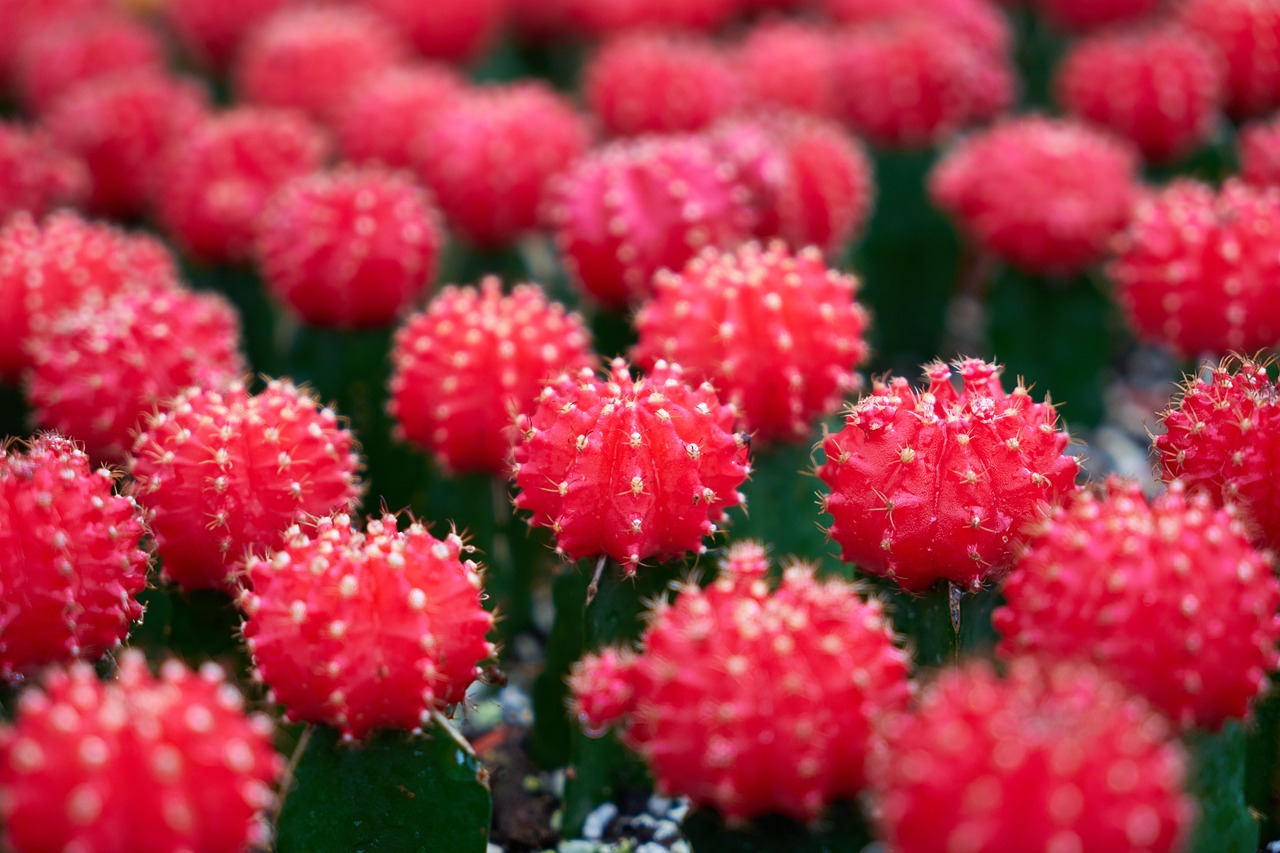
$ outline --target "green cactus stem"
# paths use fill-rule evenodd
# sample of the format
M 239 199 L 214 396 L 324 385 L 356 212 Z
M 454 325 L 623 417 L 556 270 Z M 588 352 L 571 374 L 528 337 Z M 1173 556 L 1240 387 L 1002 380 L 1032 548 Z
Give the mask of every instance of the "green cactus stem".
M 1187 789 L 1198 801 L 1200 813 L 1187 849 L 1191 853 L 1252 853 L 1257 849 L 1259 838 L 1258 822 L 1246 802 L 1244 794 L 1248 740 L 1244 725 L 1237 721 L 1229 721 L 1220 732 L 1192 731 L 1185 739 L 1191 758 Z
M 488 775 L 469 744 L 438 711 L 423 735 L 389 730 L 375 734 L 367 743 L 345 744 L 336 730 L 319 725 L 299 741 L 300 754 L 280 796 L 284 797 L 277 824 L 276 853 L 348 853 L 359 850 L 446 850 L 452 853 L 482 853 L 486 850 L 492 809 Z

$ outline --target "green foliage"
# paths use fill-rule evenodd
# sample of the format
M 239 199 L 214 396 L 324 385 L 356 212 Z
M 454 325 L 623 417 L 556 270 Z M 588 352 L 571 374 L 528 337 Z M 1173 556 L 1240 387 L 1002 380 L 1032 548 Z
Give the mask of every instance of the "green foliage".
M 471 748 L 447 720 L 438 714 L 423 735 L 384 731 L 362 745 L 343 744 L 337 731 L 323 726 L 314 728 L 309 738 L 299 742 L 302 753 L 294 771 L 294 788 L 288 792 L 278 821 L 277 853 L 401 853 L 418 850 L 435 850 L 453 853 L 484 853 L 492 807 L 487 775 Z

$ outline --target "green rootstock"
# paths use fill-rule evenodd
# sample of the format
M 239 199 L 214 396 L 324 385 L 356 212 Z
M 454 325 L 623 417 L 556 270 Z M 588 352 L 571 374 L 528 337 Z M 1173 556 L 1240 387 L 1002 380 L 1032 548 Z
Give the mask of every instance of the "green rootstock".
M 255 376 L 283 376 L 286 367 L 277 342 L 277 322 L 278 310 L 269 297 L 257 273 L 251 267 L 210 267 L 195 265 L 185 265 L 183 273 L 197 289 L 217 291 L 229 299 L 237 310 L 240 317 L 245 353 Z
M 823 483 L 812 475 L 811 445 L 822 437 L 817 430 L 810 438 L 796 444 L 762 447 L 753 450 L 751 478 L 741 487 L 746 499 L 746 512 L 734 511 L 728 527 L 728 542 L 755 540 L 767 546 L 776 562 L 792 557 L 817 564 L 827 573 L 848 574 L 847 569 L 839 558 L 839 547 L 830 541 L 822 526 L 817 494 Z M 830 422 L 831 429 L 838 429 L 843 419 L 835 418 Z
M 1187 789 L 1197 800 L 1200 814 L 1187 849 L 1191 853 L 1255 853 L 1259 839 L 1259 825 L 1245 800 L 1245 771 L 1248 740 L 1244 726 L 1237 721 L 1229 721 L 1219 733 L 1193 731 L 1185 739 L 1191 757 Z
M 994 648 L 998 636 L 991 624 L 991 614 L 1001 601 L 998 590 L 990 588 L 963 594 L 954 586 L 939 583 L 924 593 L 907 593 L 894 582 L 880 578 L 870 578 L 869 583 L 882 600 L 896 633 L 905 638 L 917 669 L 932 668 L 954 664 L 963 658 L 976 656 L 989 657 Z
M 745 826 L 729 827 L 714 809 L 698 809 L 681 824 L 684 835 L 695 851 L 734 851 L 738 853 L 859 853 L 874 839 L 858 805 L 847 801 L 834 803 L 816 824 L 809 826 L 789 818 L 775 815 L 755 819 Z
M 557 579 L 553 593 L 556 610 L 555 626 L 549 639 L 546 665 L 533 690 L 535 724 L 529 740 L 532 757 L 546 766 L 567 765 L 565 799 L 561 827 L 566 838 L 578 835 L 587 816 L 601 803 L 615 800 L 620 790 L 649 787 L 648 776 L 636 757 L 624 748 L 613 732 L 585 732 L 571 716 L 566 678 L 573 663 L 587 653 L 606 647 L 632 645 L 641 635 L 646 602 L 662 594 L 684 571 L 682 564 L 642 567 L 633 579 L 624 578 L 616 565 L 605 565 L 594 600 L 587 604 L 588 588 L 597 564 L 589 559 Z
M 335 729 L 317 725 L 303 744 L 277 825 L 277 853 L 399 853 L 422 850 L 480 853 L 486 850 L 492 806 L 487 776 L 473 750 L 449 722 L 438 714 L 423 736 L 400 732 L 381 732 L 365 744 L 344 745 Z

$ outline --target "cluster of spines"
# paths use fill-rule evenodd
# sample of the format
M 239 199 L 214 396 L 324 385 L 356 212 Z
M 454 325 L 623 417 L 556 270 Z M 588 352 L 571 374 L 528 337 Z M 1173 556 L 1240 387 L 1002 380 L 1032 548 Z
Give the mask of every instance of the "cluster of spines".
M 400 532 L 394 515 L 371 520 L 363 532 L 343 513 L 289 529 L 282 546 L 264 558 L 251 560 L 239 602 L 246 615 L 244 636 L 260 677 L 285 709 L 287 719 L 324 723 L 337 727 L 349 741 L 361 739 L 377 728 L 419 729 L 429 723 L 433 712 L 462 701 L 470 684 L 482 673 L 477 664 L 496 653 L 486 638 L 494 619 L 482 606 L 480 566 L 462 554 L 471 551 L 455 533 L 438 540 L 416 521 Z
M 951 383 L 952 371 L 940 362 L 926 367 L 927 387 L 917 391 L 902 377 L 878 384 L 849 411 L 844 429 L 822 442 L 826 460 L 817 473 L 831 489 L 823 500 L 824 510 L 834 518 L 829 535 L 842 546 L 844 558 L 869 573 L 890 577 L 907 590 L 924 590 L 940 579 L 971 589 L 998 578 L 1011 564 L 1018 542 L 1052 504 L 1074 489 L 1079 460 L 1065 453 L 1069 438 L 1059 427 L 1053 405 L 1033 401 L 1027 388 L 1020 383 L 1010 392 L 1003 391 L 999 366 L 973 358 L 956 363 L 964 388 L 959 393 Z

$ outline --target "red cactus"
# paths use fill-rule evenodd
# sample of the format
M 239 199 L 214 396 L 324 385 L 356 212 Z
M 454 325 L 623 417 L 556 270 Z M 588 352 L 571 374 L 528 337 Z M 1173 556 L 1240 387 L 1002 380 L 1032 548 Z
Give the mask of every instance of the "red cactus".
M 898 647 L 878 602 L 864 601 L 849 582 L 816 580 L 813 567 L 794 564 L 785 569 L 775 591 L 764 578 L 768 563 L 759 545 L 744 543 L 730 550 L 717 580 L 704 590 L 686 583 L 673 604 L 658 605 L 643 636 L 641 653 L 609 651 L 581 662 L 571 680 L 578 711 L 589 725 L 605 724 L 622 715 L 624 740 L 646 759 L 661 791 L 688 795 L 695 805 L 714 805 L 728 820 L 744 820 L 774 811 L 813 821 L 831 800 L 857 795 L 868 780 L 864 767 L 872 734 L 887 717 L 905 710 L 909 697 L 906 656 Z
M 784 109 L 825 118 L 838 118 L 840 101 L 833 66 L 836 40 L 828 29 L 816 25 L 790 20 L 764 22 L 752 28 L 734 51 L 733 59 L 745 105 L 765 110 Z
M 99 17 L 112 9 L 112 0 L 0 0 L 0 86 L 7 88 L 23 46 L 33 35 L 48 27 L 50 21 L 68 22 L 74 19 Z
M 703 538 L 713 533 L 726 508 L 741 504 L 744 498 L 737 490 L 749 472 L 745 436 L 734 434 L 732 407 L 721 404 L 710 384 L 692 387 L 684 382 L 680 368 L 660 361 L 646 378 L 634 379 L 625 361 L 616 358 L 605 381 L 586 368 L 576 375 L 565 374 L 546 385 L 533 414 L 519 417 L 522 439 L 515 445 L 513 475 L 520 492 L 515 505 L 532 513 L 531 524 L 554 530 L 557 552 L 575 560 L 604 554 L 634 573 L 642 561 L 704 551 Z
M 257 106 L 299 109 L 319 123 L 334 120 L 346 97 L 358 86 L 364 75 L 400 65 L 408 58 L 408 48 L 386 21 L 358 7 L 318 6 L 286 7 L 249 33 L 238 56 L 234 72 L 237 88 L 244 101 Z
M 241 107 L 207 120 L 170 148 L 156 187 L 156 205 L 160 222 L 187 254 L 204 263 L 240 263 L 250 260 L 259 216 L 274 192 L 290 179 L 319 169 L 329 148 L 323 131 L 295 112 Z
M 742 0 L 569 0 L 568 19 L 589 36 L 607 36 L 639 29 L 705 31 L 717 29 L 731 19 L 738 10 Z
M 1280 587 L 1267 560 L 1249 544 L 1242 527 L 1227 510 L 1213 509 L 1208 494 L 1185 495 L 1179 483 L 1149 504 L 1136 483 L 1112 479 L 1099 496 L 1083 491 L 1056 511 L 1030 543 L 1003 587 L 1007 605 L 994 612 L 993 623 L 1002 635 L 1000 653 L 1008 658 L 1027 654 L 1051 660 L 1087 658 L 1183 727 L 1219 728 L 1225 721 L 1244 717 L 1280 661 L 1276 648 L 1280 635 Z M 1152 637 L 1168 638 L 1153 644 Z
M 1223 70 L 1218 55 L 1209 45 L 1179 26 L 1166 26 L 1103 32 L 1075 43 L 1060 66 L 1056 82 L 1057 99 L 1071 115 L 1109 130 L 1133 142 L 1150 160 L 1167 161 L 1184 156 L 1209 139 L 1215 129 L 1225 96 Z
M 1165 0 L 1033 0 L 1039 10 L 1059 28 L 1079 32 L 1119 24 L 1130 23 L 1153 17 Z
M 346 739 L 360 739 L 376 728 L 419 729 L 433 711 L 462 701 L 469 685 L 481 674 L 477 664 L 495 652 L 485 638 L 494 621 L 482 605 L 480 569 L 462 554 L 467 549 L 456 534 L 437 540 L 418 522 L 399 532 L 394 515 L 367 522 L 367 533 L 353 527 L 349 515 L 339 514 L 317 520 L 309 533 L 295 527 L 275 553 L 249 562 L 247 579 L 252 587 L 239 597 L 246 616 L 244 635 L 260 676 L 270 687 L 289 719 L 328 724 L 339 728 Z
M 1089 667 L 1064 665 L 1045 670 L 1027 660 L 1016 661 L 1005 680 L 998 679 L 985 662 L 943 672 L 925 693 L 915 714 L 894 717 L 885 727 L 884 744 L 873 754 L 868 774 L 873 784 L 873 812 L 880 836 L 898 853 L 933 853 L 940 850 L 960 851 L 1103 850 L 1119 853 L 1171 853 L 1182 849 L 1196 815 L 1195 803 L 1181 790 L 1188 775 L 1186 757 L 1166 725 L 1149 707 Z
M 391 357 L 395 367 L 390 384 L 390 412 L 396 420 L 401 437 L 431 452 L 445 468 L 455 471 L 482 471 L 498 474 L 509 470 L 512 417 L 532 411 L 544 380 L 562 371 L 573 372 L 596 363 L 590 351 L 590 333 L 581 318 L 548 299 L 536 284 L 517 285 L 510 295 L 503 295 L 500 280 L 490 276 L 477 288 L 446 287 L 424 311 L 411 317 L 398 332 Z
M 263 392 L 251 396 L 241 384 L 221 390 L 190 389 L 174 400 L 169 408 L 149 417 L 133 448 L 129 468 L 135 480 L 134 494 L 150 514 L 164 573 L 184 589 L 219 588 L 228 584 L 250 551 L 276 547 L 286 529 L 302 517 L 351 508 L 361 494 L 356 475 L 360 465 L 351 433 L 339 425 L 337 415 L 288 382 L 271 381 Z
M 419 65 L 397 67 L 368 74 L 350 93 L 338 112 L 333 124 L 341 149 L 348 160 L 360 164 L 376 164 L 394 168 L 410 168 L 413 164 L 413 145 L 426 124 L 435 121 L 437 116 L 464 91 L 464 82 L 459 74 L 444 66 Z
M 968 38 L 976 45 L 995 54 L 1003 55 L 1012 48 L 1013 38 L 1009 23 L 997 6 L 987 0 L 819 0 L 819 5 L 827 15 L 844 24 L 863 25 L 912 18 L 927 18 L 953 28 Z
M 1188 378 L 1180 394 L 1160 416 L 1165 432 L 1153 438 L 1161 475 L 1167 482 L 1177 480 L 1192 489 L 1206 490 L 1219 505 L 1233 504 L 1255 543 L 1280 550 L 1280 486 L 1273 475 L 1275 461 L 1280 458 L 1280 390 L 1267 374 L 1267 365 L 1245 358 L 1229 358 L 1209 367 L 1208 375 Z
M 318 173 L 293 179 L 279 189 L 259 223 L 257 253 L 267 288 L 309 324 L 346 329 L 374 328 L 389 325 L 432 285 L 443 240 L 438 213 L 428 196 L 407 175 L 379 169 L 346 167 L 332 173 Z
M 86 166 L 79 158 L 58 148 L 46 132 L 0 121 L 0 224 L 19 213 L 26 213 L 40 218 L 60 206 L 81 204 L 89 192 L 89 174 Z
M 1127 224 L 1138 194 L 1138 153 L 1125 142 L 1078 122 L 1038 117 L 1012 119 L 961 141 L 937 165 L 930 177 L 929 190 L 935 204 L 954 217 L 981 247 L 1019 267 L 1038 274 L 1072 274 L 1102 260 L 1111 240 Z
M 33 112 L 41 113 L 48 109 L 58 97 L 68 92 L 78 84 L 116 72 L 140 70 L 162 72 L 166 64 L 164 46 L 158 35 L 143 24 L 124 16 L 104 14 L 90 17 L 75 16 L 51 26 L 41 27 L 23 42 L 18 57 L 16 72 L 17 89 L 23 101 Z
M 736 109 L 742 101 L 741 87 L 728 57 L 709 39 L 659 33 L 640 32 L 619 37 L 607 43 L 589 62 L 583 71 L 585 101 L 609 134 L 621 136 L 633 136 L 648 133 L 695 131 L 705 128 Z
M 6 847 L 20 853 L 68 849 L 97 853 L 128 849 L 132 853 L 165 853 L 181 850 L 233 853 L 271 842 L 267 811 L 275 801 L 272 790 L 283 769 L 283 760 L 272 750 L 272 724 L 266 716 L 246 714 L 241 695 L 215 664 L 206 664 L 196 673 L 174 659 L 161 665 L 159 677 L 152 676 L 141 652 L 129 651 L 122 657 L 115 680 L 101 683 L 90 666 L 81 664 L 49 674 L 41 690 L 29 690 L 20 697 L 16 721 L 0 733 L 0 784 L 6 793 L 3 803 Z
M 539 212 L 549 181 L 570 167 L 588 148 L 590 136 L 586 123 L 571 105 L 543 83 L 525 82 L 505 86 L 484 88 L 450 102 L 422 130 L 414 149 L 417 172 L 425 185 L 432 189 L 449 223 L 475 244 L 489 247 L 507 245 L 539 225 Z
M 1180 0 L 1173 12 L 1184 25 L 1214 45 L 1224 59 L 1227 70 L 1227 105 L 1229 113 L 1235 118 L 1246 118 L 1264 115 L 1280 105 L 1280 7 L 1273 3 L 1254 0 Z
M 76 659 L 95 660 L 124 640 L 131 623 L 141 619 L 144 608 L 133 598 L 144 589 L 149 558 L 139 546 L 145 530 L 140 510 L 132 500 L 113 494 L 114 475 L 106 468 L 91 472 L 89 457 L 70 440 L 54 435 L 43 435 L 24 446 L 0 446 L 0 596 L 6 604 L 0 615 L 0 679 L 13 680 L 42 665 Z
M 840 37 L 834 52 L 834 72 L 840 83 L 841 115 L 858 133 L 877 145 L 894 148 L 928 148 L 967 126 L 1001 115 L 1014 100 L 1015 80 L 1008 60 L 978 45 L 960 31 L 934 18 L 908 17 L 888 23 L 859 28 Z
M 868 324 L 867 312 L 855 301 L 858 281 L 828 268 L 820 253 L 811 248 L 794 255 L 778 242 L 765 249 L 751 243 L 733 252 L 705 251 L 678 273 L 661 272 L 655 280 L 655 297 L 641 309 L 636 319 L 639 341 L 634 358 L 646 368 L 663 359 L 681 364 L 694 375 L 709 382 L 737 409 L 746 428 L 765 441 L 800 441 L 809 435 L 814 420 L 833 413 L 860 382 L 853 371 L 868 355 L 862 336 Z
M 1264 122 L 1251 123 L 1242 130 L 1239 137 L 1240 177 L 1251 185 L 1280 188 L 1280 117 Z
M 1276 234 L 1280 232 L 1280 192 L 1247 186 L 1236 180 L 1228 180 L 1220 190 L 1183 178 L 1138 203 L 1129 226 L 1115 245 L 1116 258 L 1107 268 L 1130 324 L 1141 338 L 1165 345 L 1183 355 L 1254 350 L 1280 342 L 1280 255 L 1276 251 Z
M 126 218 L 144 213 L 152 196 L 156 162 L 162 159 L 172 143 L 190 133 L 205 115 L 209 105 L 207 92 L 199 84 L 149 70 L 108 75 L 79 85 L 52 103 L 44 121 L 54 141 L 63 149 L 81 157 L 88 166 L 92 179 L 87 207 L 98 215 Z
M 0 325 L 0 380 L 13 381 L 31 361 L 23 349 L 32 332 L 41 332 L 60 312 L 71 310 L 90 300 L 99 302 L 125 289 L 137 287 L 153 290 L 176 288 L 178 279 L 173 258 L 161 242 L 141 234 L 128 234 L 105 225 L 89 223 L 71 213 L 54 214 L 40 223 L 25 214 L 14 215 L 0 232 Z
M 835 259 L 860 235 L 870 213 L 874 192 L 873 165 L 863 148 L 839 126 L 816 118 L 785 115 L 752 119 L 731 119 L 713 128 L 712 137 L 718 150 L 736 167 L 743 184 L 751 191 L 757 219 L 755 234 L 762 241 L 777 238 L 794 247 L 816 246 Z
M 30 339 L 28 348 L 32 367 L 26 378 L 27 394 L 38 424 L 82 440 L 95 458 L 121 462 L 131 446 L 141 417 L 151 414 L 189 386 L 218 387 L 237 380 L 247 369 L 240 351 L 239 317 L 232 305 L 218 294 L 197 294 L 177 289 L 158 291 L 143 288 L 123 292 L 100 304 L 96 299 L 56 317 L 47 328 Z
M 203 65 L 221 74 L 230 68 L 246 37 L 255 29 L 281 9 L 290 4 L 293 0 L 166 0 L 158 7 L 167 23 L 187 53 Z
M 670 136 L 615 143 L 587 155 L 551 187 L 548 208 L 565 265 L 581 288 L 607 307 L 621 309 L 651 293 L 651 278 L 661 268 L 677 269 L 705 247 L 731 248 L 749 237 L 754 226 L 748 190 L 739 184 L 736 168 L 717 157 L 709 141 L 699 136 Z
M 421 55 L 428 58 L 456 62 L 472 61 L 480 58 L 490 46 L 506 19 L 511 0 L 405 0 L 360 0 L 361 5 L 374 11 L 397 28 Z
M 1009 394 L 1001 386 L 999 366 L 968 358 L 955 365 L 963 380 L 963 391 L 955 390 L 948 367 L 939 362 L 926 367 L 927 388 L 916 391 L 902 377 L 880 383 L 849 412 L 844 429 L 823 441 L 826 460 L 817 473 L 831 489 L 823 508 L 834 518 L 829 535 L 842 546 L 844 558 L 869 574 L 890 577 L 907 590 L 924 590 L 941 579 L 971 589 L 998 578 L 1014 560 L 1016 546 L 1053 503 L 1072 491 L 1079 465 L 1075 457 L 1064 454 L 1069 438 L 1059 427 L 1052 405 L 1034 402 L 1021 383 Z

